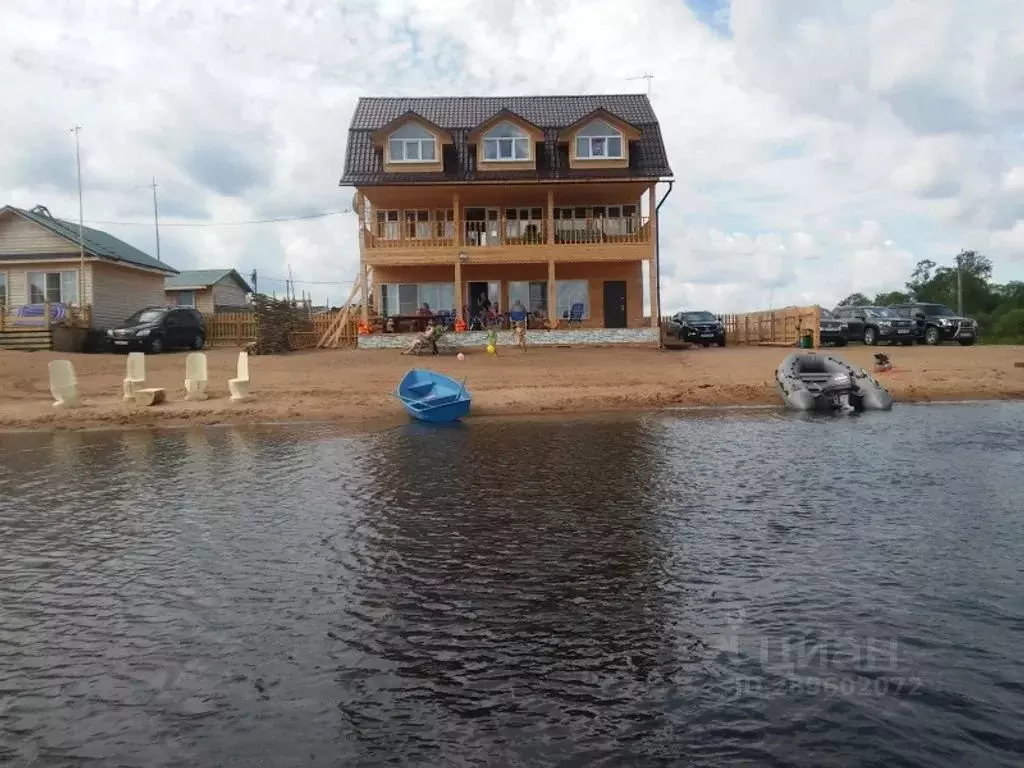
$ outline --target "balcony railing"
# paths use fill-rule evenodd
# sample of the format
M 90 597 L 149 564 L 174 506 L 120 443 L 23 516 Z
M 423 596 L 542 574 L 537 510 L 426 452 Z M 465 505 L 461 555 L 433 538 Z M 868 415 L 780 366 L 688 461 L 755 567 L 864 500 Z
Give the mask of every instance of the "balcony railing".
M 461 221 L 459 244 L 454 240 L 455 226 L 453 221 L 409 222 L 372 222 L 364 232 L 366 249 L 392 249 L 462 247 L 532 247 L 548 245 L 548 232 L 554 232 L 553 241 L 555 245 L 644 244 L 651 242 L 650 218 L 645 216 L 628 216 L 624 217 L 611 217 L 516 220 L 501 218 L 484 221 Z

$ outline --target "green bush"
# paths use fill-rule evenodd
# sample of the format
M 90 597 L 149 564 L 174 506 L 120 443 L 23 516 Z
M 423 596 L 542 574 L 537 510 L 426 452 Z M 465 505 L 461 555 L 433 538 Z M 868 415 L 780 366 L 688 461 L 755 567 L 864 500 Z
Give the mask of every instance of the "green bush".
M 1019 343 L 1024 342 L 1024 309 L 1018 308 L 1004 313 L 999 317 L 994 326 L 993 331 L 993 335 L 1002 342 Z

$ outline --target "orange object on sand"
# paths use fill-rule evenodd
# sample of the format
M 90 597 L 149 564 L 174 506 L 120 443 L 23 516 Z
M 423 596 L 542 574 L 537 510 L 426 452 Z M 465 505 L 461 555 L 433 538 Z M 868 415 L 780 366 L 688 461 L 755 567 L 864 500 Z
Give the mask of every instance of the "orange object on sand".
M 456 318 L 455 325 L 455 332 L 466 332 L 466 325 L 461 315 Z

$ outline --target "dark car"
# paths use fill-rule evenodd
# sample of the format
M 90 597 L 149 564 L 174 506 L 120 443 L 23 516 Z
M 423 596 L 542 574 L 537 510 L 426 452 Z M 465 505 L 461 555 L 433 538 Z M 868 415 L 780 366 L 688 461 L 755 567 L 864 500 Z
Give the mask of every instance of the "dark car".
M 150 307 L 137 312 L 127 319 L 121 327 L 107 331 L 107 338 L 112 350 L 141 350 L 154 355 L 168 349 L 185 348 L 201 350 L 205 344 L 206 334 L 204 318 L 198 311 L 188 308 L 162 307 Z
M 977 339 L 977 323 L 972 319 L 959 316 L 944 304 L 919 302 L 895 305 L 891 308 L 901 316 L 915 323 L 915 335 L 918 342 L 934 345 L 944 341 L 956 341 L 965 346 L 973 345 Z
M 848 324 L 848 340 L 862 341 L 866 345 L 875 345 L 880 342 L 897 343 L 912 345 L 915 339 L 914 323 L 888 307 L 862 306 L 838 307 L 833 311 L 836 317 Z
M 713 343 L 725 348 L 726 342 L 724 325 L 720 318 L 707 311 L 684 311 L 673 315 L 671 319 L 680 340 L 701 344 L 706 347 Z
M 846 323 L 840 320 L 829 310 L 823 308 L 820 310 L 819 327 L 819 344 L 831 344 L 835 346 L 845 346 L 848 341 L 848 327 Z

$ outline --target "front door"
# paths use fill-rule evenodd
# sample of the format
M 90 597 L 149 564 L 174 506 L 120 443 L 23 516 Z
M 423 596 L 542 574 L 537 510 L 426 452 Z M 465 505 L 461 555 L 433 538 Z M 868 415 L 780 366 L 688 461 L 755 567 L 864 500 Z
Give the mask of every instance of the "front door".
M 604 305 L 604 328 L 627 328 L 626 281 L 605 281 L 603 285 Z

